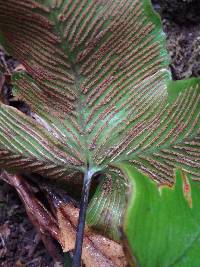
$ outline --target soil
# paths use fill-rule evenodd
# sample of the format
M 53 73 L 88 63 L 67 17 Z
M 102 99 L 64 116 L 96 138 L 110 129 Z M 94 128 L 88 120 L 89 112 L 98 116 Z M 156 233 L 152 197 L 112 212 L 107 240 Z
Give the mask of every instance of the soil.
M 19 199 L 15 191 L 8 185 L 0 181 L 0 266 L 5 267 L 32 267 L 55 266 L 53 260 L 43 245 L 37 233 L 27 217 L 24 208 Z M 194 76 L 200 76 L 200 0 L 189 0 L 185 1 L 181 0 L 174 1 L 170 0 L 153 0 L 155 9 L 161 14 L 164 30 L 167 35 L 167 46 L 171 59 L 170 67 L 172 72 L 173 79 L 177 80 Z M 10 64 L 13 64 L 12 59 Z M 11 59 L 8 57 L 7 61 Z
M 32 225 L 27 217 L 25 210 L 21 202 L 13 188 L 4 182 L 0 181 L 0 267 L 54 267 L 53 261 L 49 254 L 45 248 L 38 234 Z
M 153 3 L 159 7 L 161 12 L 162 12 L 162 15 L 170 20 L 175 22 L 181 25 L 186 25 L 187 27 L 190 23 L 192 25 L 200 23 L 200 1 L 198 0 L 152 0 Z
M 171 58 L 171 62 L 170 66 L 172 73 L 173 79 L 177 80 L 185 78 L 194 77 L 200 76 L 200 1 L 190 0 L 178 0 L 174 1 L 168 0 L 151 0 L 154 4 L 155 9 L 159 12 L 162 18 L 163 26 L 165 32 L 167 37 L 167 48 L 169 52 Z

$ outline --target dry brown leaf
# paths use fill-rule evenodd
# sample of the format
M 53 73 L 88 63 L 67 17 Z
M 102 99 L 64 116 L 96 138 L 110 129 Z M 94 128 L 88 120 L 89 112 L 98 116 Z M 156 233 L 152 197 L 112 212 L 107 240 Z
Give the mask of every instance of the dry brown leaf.
M 31 188 L 25 179 L 19 175 L 13 175 L 3 171 L 0 178 L 15 187 L 25 206 L 28 215 L 33 224 L 35 225 L 39 232 L 44 235 L 48 234 L 59 242 L 62 246 L 64 252 L 69 251 L 74 249 L 76 237 L 76 233 L 79 211 L 73 204 L 59 201 L 59 207 L 57 201 L 56 203 L 53 193 L 49 193 L 48 198 L 52 203 L 52 208 L 55 207 L 57 212 L 57 221 L 50 211 L 46 209 L 42 203 L 37 199 L 31 190 Z M 95 232 L 86 226 L 83 244 L 83 248 L 82 259 L 86 267 L 123 267 L 127 266 L 126 260 L 123 251 L 122 246 L 119 244 Z
M 95 233 L 86 226 L 84 238 L 83 243 L 83 248 L 82 259 L 84 263 L 87 267 L 124 267 L 127 265 L 123 251 L 122 246 L 115 242 L 99 234 Z M 58 221 L 61 232 L 60 240 L 64 251 L 66 252 L 74 249 L 76 237 L 76 230 L 78 219 L 79 209 L 75 208 L 71 203 L 67 203 L 67 204 L 60 206 L 57 210 Z
M 58 225 L 55 219 L 52 215 L 37 198 L 36 198 L 27 182 L 20 175 L 16 175 L 10 174 L 5 171 L 4 170 L 1 174 L 1 179 L 2 179 L 14 187 L 17 191 L 26 209 L 26 211 L 30 219 L 35 226 L 39 231 L 39 232 L 43 234 L 48 233 L 54 238 L 58 240 L 59 240 L 59 232 Z

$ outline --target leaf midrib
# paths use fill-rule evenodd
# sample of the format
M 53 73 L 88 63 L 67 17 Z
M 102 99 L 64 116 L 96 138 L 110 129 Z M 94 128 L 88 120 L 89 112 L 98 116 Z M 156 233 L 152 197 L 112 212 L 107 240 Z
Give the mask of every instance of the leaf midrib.
M 93 164 L 90 156 L 89 149 L 88 141 L 88 137 L 86 133 L 86 121 L 84 118 L 85 99 L 82 98 L 85 98 L 83 94 L 81 94 L 81 81 L 80 83 L 81 77 L 78 65 L 75 60 L 75 55 L 70 52 L 70 46 L 66 39 L 64 39 L 63 30 L 62 32 L 61 26 L 57 19 L 56 12 L 51 11 L 53 21 L 54 21 L 55 25 L 59 25 L 58 26 L 55 31 L 54 27 L 54 31 L 57 36 L 58 34 L 61 39 L 61 49 L 65 52 L 68 57 L 70 64 L 73 76 L 74 76 L 75 86 L 77 98 L 78 101 L 76 101 L 77 109 L 77 120 L 81 130 L 81 135 L 79 135 L 80 141 L 82 143 L 85 150 L 84 152 L 85 156 L 85 169 L 89 168 L 91 169 Z M 65 46 L 62 46 L 63 43 L 65 43 Z
M 61 40 L 61 44 L 58 44 L 60 48 L 64 51 L 68 57 L 71 67 L 72 73 L 74 77 L 76 93 L 77 97 L 76 105 L 77 113 L 77 121 L 80 127 L 81 135 L 79 134 L 80 141 L 83 145 L 84 151 L 83 151 L 85 162 L 85 168 L 89 167 L 90 169 L 96 167 L 93 161 L 92 156 L 89 150 L 89 142 L 88 135 L 86 129 L 87 124 L 84 116 L 85 104 L 85 100 L 86 96 L 81 93 L 81 81 L 82 77 L 79 70 L 79 67 L 76 61 L 76 55 L 70 51 L 70 45 L 64 37 L 62 25 L 62 22 L 58 21 L 56 12 L 52 10 L 50 19 L 52 20 L 55 26 L 53 28 L 54 33 L 59 36 Z M 151 153 L 159 152 L 164 149 L 169 149 L 173 145 L 178 145 L 183 143 L 184 137 L 180 142 L 175 142 L 172 144 L 165 144 L 162 146 L 156 147 L 156 146 L 145 149 L 140 149 L 134 153 L 130 156 L 122 155 L 118 160 L 109 162 L 105 165 L 114 165 L 119 163 L 123 161 L 128 161 L 132 159 L 137 159 L 140 155 L 147 156 L 153 154 Z M 100 168 L 102 171 L 106 166 Z M 57 13 L 59 13 L 58 9 Z

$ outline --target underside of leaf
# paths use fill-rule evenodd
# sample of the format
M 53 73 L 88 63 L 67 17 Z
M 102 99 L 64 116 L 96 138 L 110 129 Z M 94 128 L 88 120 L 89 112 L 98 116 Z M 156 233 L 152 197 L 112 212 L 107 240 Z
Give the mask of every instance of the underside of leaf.
M 82 171 L 89 166 L 93 171 L 103 169 L 108 165 L 125 160 L 129 160 L 139 168 L 153 178 L 163 182 L 170 182 L 173 178 L 173 168 L 180 165 L 193 174 L 197 179 L 199 165 L 198 158 L 199 96 L 198 89 L 199 81 L 186 82 L 188 91 L 180 90 L 178 99 L 174 98 L 170 107 L 166 102 L 168 93 L 167 88 L 170 81 L 170 75 L 168 71 L 168 59 L 164 45 L 164 38 L 159 19 L 152 9 L 149 2 L 140 0 L 130 1 L 93 1 L 89 0 L 69 1 L 20 1 L 16 7 L 14 0 L 0 1 L 0 28 L 11 51 L 24 65 L 29 74 L 16 74 L 13 80 L 15 87 L 14 94 L 29 104 L 38 121 L 34 125 L 34 134 L 32 134 L 32 127 L 33 123 L 11 108 L 1 105 L 2 123 L 1 129 L 2 156 L 6 149 L 15 155 L 16 160 L 11 159 L 9 163 L 10 167 L 17 165 L 24 167 L 23 161 L 28 162 L 33 155 L 37 171 L 42 173 L 45 166 L 41 161 L 46 162 L 47 176 L 65 176 L 63 162 L 67 169 L 76 168 Z M 6 144 L 6 137 L 9 132 L 4 130 L 10 122 L 6 117 L 8 113 L 12 114 L 13 125 L 16 130 L 9 137 L 12 143 L 17 143 L 14 149 Z M 45 134 L 50 140 L 47 144 L 45 135 L 41 136 L 41 127 L 46 128 L 52 138 Z M 55 155 L 49 155 L 49 151 L 56 150 Z M 20 122 L 26 119 L 26 127 Z M 29 134 L 29 140 L 25 136 L 25 132 Z M 188 129 L 191 134 L 185 134 Z M 42 154 L 46 154 L 46 160 Z
M 150 0 L 100 0 L 21 0 L 16 4 L 15 0 L 0 0 L 0 38 L 10 51 L 24 66 L 26 71 L 14 74 L 12 78 L 14 96 L 28 104 L 31 110 L 30 118 L 15 108 L 0 103 L 0 167 L 14 171 L 30 171 L 56 179 L 67 179 L 76 177 L 79 172 L 101 173 L 102 180 L 90 204 L 88 214 L 88 223 L 98 229 L 104 228 L 104 233 L 115 239 L 119 239 L 119 226 L 125 201 L 126 182 L 122 174 L 112 170 L 120 163 L 127 161 L 145 174 L 161 183 L 170 184 L 174 181 L 174 168 L 181 168 L 194 179 L 200 179 L 200 94 L 200 79 L 173 82 L 168 67 L 169 61 L 165 47 L 165 38 L 158 15 L 152 9 Z M 115 215 L 114 210 L 117 206 L 121 210 Z M 107 226 L 111 221 L 112 227 Z M 98 196 L 98 202 L 94 202 Z
M 122 224 L 122 220 L 124 213 L 124 209 L 127 203 L 127 199 L 129 190 L 128 181 L 125 181 L 124 176 L 120 170 L 116 168 L 114 168 L 99 178 L 101 179 L 99 186 L 98 186 L 94 195 L 89 204 L 87 211 L 87 217 L 86 221 L 88 226 L 92 227 L 107 236 L 114 240 L 119 241 L 121 236 L 120 231 L 120 227 Z
M 134 149 L 138 137 L 143 138 L 142 133 L 148 129 L 156 120 L 156 111 L 166 99 L 167 94 L 166 83 L 170 76 L 167 70 L 168 62 L 166 51 L 163 47 L 164 36 L 159 26 L 160 21 L 151 8 L 149 1 L 89 1 L 85 0 L 73 1 L 41 1 L 20 1 L 13 10 L 14 0 L 8 0 L 7 2 L 1 1 L 0 27 L 12 52 L 24 65 L 29 75 L 25 74 L 18 74 L 14 77 L 15 95 L 29 104 L 33 112 L 39 116 L 46 124 L 53 137 L 66 143 L 66 148 L 69 156 L 64 159 L 73 167 L 78 165 L 80 169 L 88 165 L 95 169 L 103 169 L 112 161 L 121 160 L 127 157 L 127 150 Z M 29 148 L 25 146 L 24 153 L 28 152 Z M 1 106 L 2 113 L 6 107 Z M 22 132 L 26 130 L 21 127 Z M 38 129 L 34 127 L 37 134 Z M 34 136 L 32 142 L 36 141 Z M 37 146 L 39 150 L 41 146 Z

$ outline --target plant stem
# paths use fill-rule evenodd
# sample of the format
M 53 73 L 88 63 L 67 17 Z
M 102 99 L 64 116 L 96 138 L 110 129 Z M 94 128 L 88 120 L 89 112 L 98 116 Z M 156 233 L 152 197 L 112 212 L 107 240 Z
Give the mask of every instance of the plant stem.
M 82 246 L 84 234 L 85 221 L 87 205 L 88 205 L 89 190 L 90 190 L 91 179 L 93 175 L 93 173 L 89 170 L 87 170 L 84 176 L 83 186 L 81 198 L 80 207 L 79 217 L 78 224 L 78 228 L 76 236 L 76 241 L 73 259 L 72 267 L 80 267 L 81 265 Z

